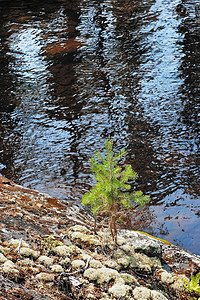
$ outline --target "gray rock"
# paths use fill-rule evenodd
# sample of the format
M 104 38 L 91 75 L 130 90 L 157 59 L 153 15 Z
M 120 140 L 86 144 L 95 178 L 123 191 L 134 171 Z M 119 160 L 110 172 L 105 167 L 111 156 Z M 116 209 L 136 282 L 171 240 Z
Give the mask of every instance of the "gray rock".
M 134 248 L 135 252 L 138 252 L 143 253 L 150 257 L 156 257 L 160 258 L 162 255 L 162 249 L 160 244 L 150 240 L 148 241 L 142 241 L 138 240 L 136 244 L 134 244 Z

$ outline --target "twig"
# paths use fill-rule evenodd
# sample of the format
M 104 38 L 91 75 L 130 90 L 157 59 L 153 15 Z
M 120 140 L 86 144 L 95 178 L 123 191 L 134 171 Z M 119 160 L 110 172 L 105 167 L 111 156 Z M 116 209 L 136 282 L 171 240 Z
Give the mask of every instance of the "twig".
M 79 269 L 76 271 L 68 273 L 64 273 L 64 275 L 73 275 L 78 273 L 82 271 L 83 273 L 83 269 Z
M 88 268 L 90 260 L 91 260 L 91 256 L 89 256 L 89 257 L 86 264 L 85 269 L 86 270 Z
M 20 249 L 22 244 L 22 238 L 21 238 L 19 243 L 17 252 L 20 253 Z

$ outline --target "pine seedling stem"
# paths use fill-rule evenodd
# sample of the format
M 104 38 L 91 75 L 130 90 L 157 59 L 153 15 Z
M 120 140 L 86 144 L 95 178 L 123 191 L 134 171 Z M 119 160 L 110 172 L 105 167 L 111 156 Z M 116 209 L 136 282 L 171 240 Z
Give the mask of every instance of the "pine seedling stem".
M 97 152 L 94 154 L 94 158 L 90 158 L 91 168 L 96 180 L 96 185 L 87 193 L 83 196 L 82 201 L 82 205 L 90 205 L 96 221 L 96 216 L 101 213 L 105 213 L 109 215 L 109 223 L 108 223 L 113 240 L 117 245 L 117 228 L 116 223 L 118 218 L 120 214 L 117 212 L 123 207 L 129 209 L 131 208 L 134 202 L 141 206 L 150 201 L 149 196 L 145 196 L 141 191 L 135 191 L 131 193 L 129 191 L 132 187 L 127 183 L 131 180 L 134 180 L 138 177 L 137 173 L 133 171 L 131 165 L 127 165 L 124 170 L 117 164 L 122 158 L 126 156 L 127 152 L 123 149 L 114 155 L 113 152 L 113 140 L 106 140 L 105 145 L 105 154 L 104 156 Z M 95 225 L 95 231 L 96 229 L 96 223 Z

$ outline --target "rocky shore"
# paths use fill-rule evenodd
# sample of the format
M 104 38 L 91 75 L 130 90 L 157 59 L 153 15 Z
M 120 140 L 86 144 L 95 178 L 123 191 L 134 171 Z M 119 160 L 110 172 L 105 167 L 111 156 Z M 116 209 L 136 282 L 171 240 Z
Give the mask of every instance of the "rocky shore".
M 27 300 L 38 299 L 103 299 L 150 299 L 154 300 L 175 299 L 198 299 L 198 295 L 187 290 L 184 283 L 189 280 L 191 275 L 200 272 L 200 257 L 186 251 L 169 243 L 136 231 L 124 230 L 119 231 L 117 249 L 114 245 L 107 230 L 99 230 L 95 235 L 92 229 L 93 218 L 78 206 L 71 203 L 66 203 L 42 193 L 22 187 L 3 177 L 0 178 L 0 299 L 22 299 Z

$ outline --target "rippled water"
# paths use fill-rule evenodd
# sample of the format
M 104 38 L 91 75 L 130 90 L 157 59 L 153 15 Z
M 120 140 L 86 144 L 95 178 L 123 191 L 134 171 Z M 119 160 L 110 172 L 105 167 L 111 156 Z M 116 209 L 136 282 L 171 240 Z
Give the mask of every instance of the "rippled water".
M 151 196 L 151 204 L 141 211 L 132 214 L 131 226 L 169 240 L 199 254 L 200 224 L 200 163 L 199 137 L 200 113 L 200 23 L 198 1 L 172 1 L 168 0 L 142 1 L 116 0 L 94 1 L 78 0 L 72 1 L 33 1 L 29 4 L 18 1 L 0 1 L 0 67 L 0 130 L 1 134 L 0 153 L 0 172 L 19 183 L 63 199 L 80 202 L 82 195 L 89 190 L 94 181 L 87 161 L 95 150 L 103 150 L 105 138 L 113 138 L 116 150 L 126 146 L 128 153 L 126 163 L 130 163 L 140 176 L 135 186 Z

